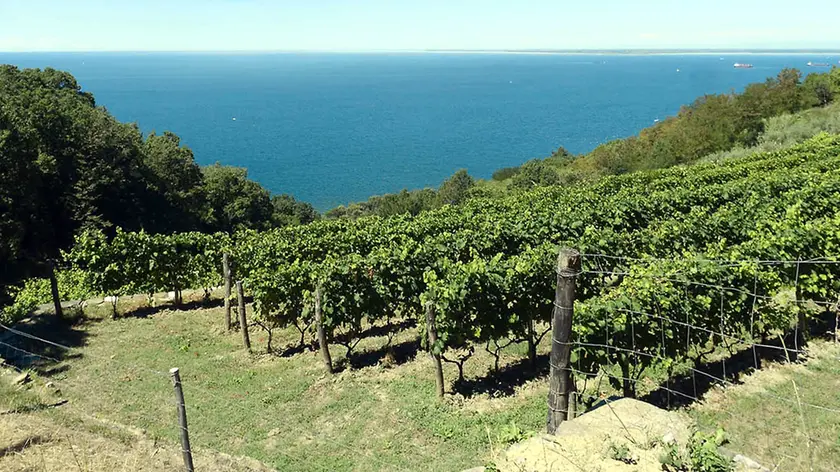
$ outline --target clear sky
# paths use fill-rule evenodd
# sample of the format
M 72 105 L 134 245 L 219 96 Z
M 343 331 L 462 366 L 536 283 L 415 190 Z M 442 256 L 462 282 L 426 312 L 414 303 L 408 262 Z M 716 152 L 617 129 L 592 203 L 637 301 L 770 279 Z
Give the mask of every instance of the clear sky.
M 574 1 L 550 0 L 138 0 L 0 0 L 0 51 L 147 51 L 334 50 L 498 49 L 548 48 L 561 49 L 637 48 L 840 48 L 840 0 L 606 0 Z

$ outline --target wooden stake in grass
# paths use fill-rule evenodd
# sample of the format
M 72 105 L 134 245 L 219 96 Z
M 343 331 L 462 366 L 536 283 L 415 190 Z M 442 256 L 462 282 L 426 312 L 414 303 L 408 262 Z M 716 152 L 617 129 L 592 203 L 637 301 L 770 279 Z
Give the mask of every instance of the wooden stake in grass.
M 554 434 L 561 422 L 567 419 L 569 408 L 569 397 L 574 388 L 570 368 L 572 321 L 573 316 L 575 296 L 575 279 L 580 269 L 580 253 L 572 249 L 562 249 L 559 255 L 557 265 L 557 283 L 553 313 L 552 344 L 550 359 L 550 380 L 548 402 L 547 433 Z
M 224 292 L 225 327 L 226 331 L 231 331 L 231 285 L 232 285 L 229 255 L 225 253 L 222 260 L 223 266 Z
M 63 313 L 56 275 L 55 272 L 55 262 L 51 260 L 48 263 L 49 278 L 50 282 L 51 293 L 54 304 L 55 314 L 60 317 L 62 317 Z
M 237 293 L 240 328 L 242 333 L 243 343 L 244 347 L 250 352 L 251 346 L 249 337 L 245 306 L 245 300 L 243 288 L 241 281 L 237 281 L 236 284 Z
M 324 328 L 322 307 L 321 304 L 321 288 L 320 285 L 315 289 L 314 312 L 319 347 L 327 372 L 331 374 L 333 373 L 333 369 L 330 352 L 328 346 L 326 333 Z
M 180 431 L 183 458 L 185 469 L 189 472 L 193 472 L 194 469 L 189 438 L 186 414 L 185 402 L 178 368 L 173 368 L 169 371 L 172 378 L 175 393 L 177 406 L 178 410 Z
M 436 389 L 438 398 L 442 398 L 444 395 L 444 381 L 442 368 L 441 355 L 435 352 L 435 346 L 437 342 L 437 335 L 435 321 L 435 315 L 434 304 L 430 302 L 426 304 L 426 323 L 428 339 L 429 352 L 431 353 L 435 367 Z

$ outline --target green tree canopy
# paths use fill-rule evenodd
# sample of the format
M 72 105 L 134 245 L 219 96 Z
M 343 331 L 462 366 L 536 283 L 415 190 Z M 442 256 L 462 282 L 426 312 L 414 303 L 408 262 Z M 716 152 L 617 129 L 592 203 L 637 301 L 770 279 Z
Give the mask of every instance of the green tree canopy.
M 442 183 L 438 191 L 438 199 L 441 204 L 457 204 L 465 200 L 469 196 L 469 191 L 475 184 L 473 177 L 469 175 L 465 169 L 460 169 L 448 179 Z

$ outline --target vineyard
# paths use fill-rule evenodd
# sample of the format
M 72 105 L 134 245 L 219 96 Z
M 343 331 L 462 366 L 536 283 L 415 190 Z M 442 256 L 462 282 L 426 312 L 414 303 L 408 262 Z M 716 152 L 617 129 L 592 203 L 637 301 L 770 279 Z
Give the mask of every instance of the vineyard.
M 581 371 L 595 375 L 606 366 L 617 366 L 623 379 L 636 379 L 647 369 L 698 360 L 708 347 L 765 339 L 800 327 L 808 313 L 796 304 L 780 302 L 785 293 L 826 306 L 835 302 L 840 291 L 840 265 L 810 263 L 827 254 L 839 254 L 840 137 L 823 134 L 793 148 L 735 160 L 605 178 L 597 183 L 542 189 L 499 200 L 478 200 L 413 216 L 335 220 L 264 232 L 242 232 L 232 236 L 189 233 L 168 236 L 121 232 L 109 240 L 99 233 L 84 233 L 65 257 L 65 262 L 91 293 L 114 296 L 171 291 L 177 295 L 185 288 L 212 288 L 222 284 L 222 254 L 231 254 L 234 276 L 254 299 L 255 321 L 266 330 L 296 326 L 303 342 L 310 331 L 318 331 L 327 369 L 332 370 L 328 344 L 341 343 L 351 352 L 365 326 L 411 320 L 422 330 L 421 339 L 437 357 L 462 364 L 477 347 L 497 352 L 512 342 L 527 343 L 530 360 L 536 362 L 536 347 L 548 332 L 553 309 L 556 259 L 559 247 L 573 247 L 585 255 L 573 328 L 576 342 L 571 358 Z M 640 348 L 647 356 L 609 348 L 610 344 Z M 634 383 L 623 381 L 624 395 L 634 396 Z M 743 287 L 741 292 L 721 288 Z
M 522 437 L 511 421 L 521 420 L 534 428 L 545 414 L 545 383 L 534 389 L 545 370 L 547 348 L 552 351 L 549 411 L 558 392 L 574 403 L 561 405 L 570 417 L 612 392 L 664 405 L 699 404 L 711 383 L 729 387 L 746 368 L 759 370 L 768 349 L 777 361 L 805 354 L 810 329 L 836 310 L 840 288 L 840 171 L 840 136 L 823 134 L 793 148 L 731 160 L 606 178 L 595 183 L 540 189 L 496 200 L 477 200 L 412 216 L 334 220 L 264 232 L 152 234 L 142 232 L 82 233 L 57 265 L 55 284 L 60 299 L 107 297 L 106 310 L 122 315 L 158 303 L 161 291 L 186 310 L 64 329 L 75 344 L 56 343 L 59 328 L 44 327 L 39 337 L 3 325 L 2 354 L 7 360 L 21 358 L 74 365 L 62 387 L 87 409 L 147 427 L 166 438 L 174 435 L 163 398 L 167 377 L 162 368 L 183 366 L 193 431 L 199 444 L 240 453 L 296 470 L 395 470 L 391 460 L 410 470 L 472 465 L 493 437 Z M 832 461 L 839 457 L 833 441 L 840 412 L 819 386 L 818 376 L 798 373 L 804 401 L 777 387 L 759 394 L 792 421 L 772 425 L 784 439 L 804 432 L 808 442 L 807 456 Z M 276 352 L 272 357 L 236 351 L 229 308 L 238 297 L 239 326 L 265 331 L 254 335 L 255 344 Z M 51 280 L 31 280 L 19 293 L 19 301 L 49 302 Z M 224 311 L 209 301 L 223 283 L 234 281 L 248 294 L 248 321 L 245 296 L 228 295 Z M 383 436 L 402 440 L 402 447 L 384 440 L 366 449 L 365 438 L 390 420 Z M 482 388 L 498 401 L 492 412 L 472 413 Z M 558 336 L 557 314 L 573 307 L 570 332 Z M 749 427 L 707 409 L 716 422 L 749 432 Z M 554 383 L 556 368 L 572 375 L 564 394 Z M 520 376 L 510 381 L 509 399 L 499 391 L 505 372 Z M 439 454 L 453 438 L 459 438 L 459 454 Z M 813 372 L 833 371 L 825 359 L 817 359 Z M 433 355 L 410 361 L 419 344 Z M 568 350 L 561 361 L 553 357 L 556 344 Z M 410 442 L 416 435 L 443 449 Z M 443 403 L 432 396 L 432 376 L 437 396 L 452 392 Z M 395 352 L 401 360 L 380 368 Z M 338 427 L 337 407 L 348 423 Z M 778 459 L 770 447 L 761 458 Z M 571 298 L 561 294 L 572 280 Z M 808 424 L 826 424 L 808 434 Z M 34 323 L 58 323 L 54 316 Z M 372 415 L 357 421 L 360 410 Z

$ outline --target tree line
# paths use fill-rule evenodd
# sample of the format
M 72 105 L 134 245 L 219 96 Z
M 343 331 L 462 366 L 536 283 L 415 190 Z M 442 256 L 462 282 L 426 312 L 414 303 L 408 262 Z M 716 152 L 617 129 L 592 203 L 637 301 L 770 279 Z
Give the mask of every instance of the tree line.
M 143 134 L 136 124 L 121 123 L 103 107 L 97 106 L 93 95 L 83 90 L 71 74 L 53 69 L 21 69 L 3 64 L 0 68 L 0 268 L 0 303 L 8 285 L 30 276 L 43 275 L 46 260 L 58 257 L 61 249 L 69 249 L 76 235 L 87 229 L 101 230 L 113 235 L 115 228 L 164 234 L 189 231 L 230 232 L 242 229 L 263 229 L 310 222 L 319 217 L 312 206 L 287 195 L 275 195 L 248 178 L 246 169 L 219 165 L 199 167 L 191 150 L 181 144 L 179 136 L 171 132 Z

